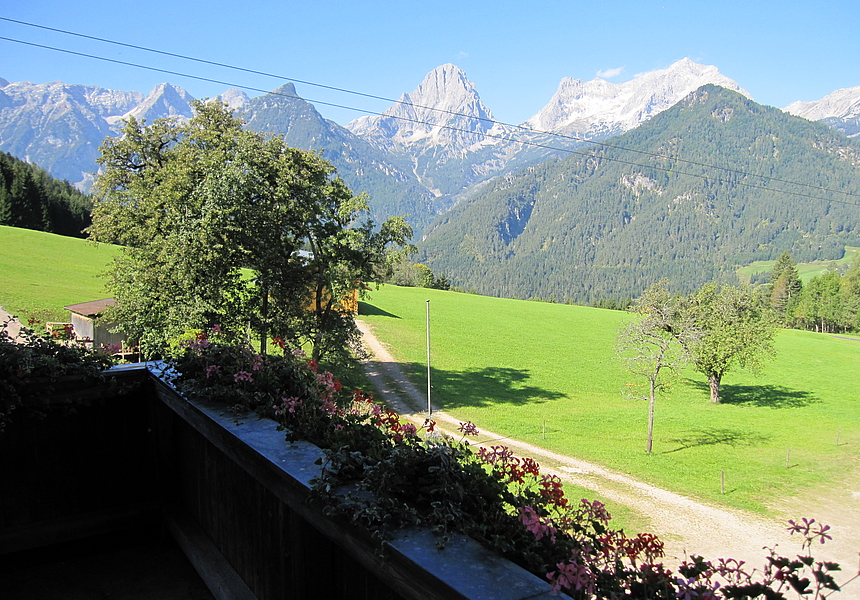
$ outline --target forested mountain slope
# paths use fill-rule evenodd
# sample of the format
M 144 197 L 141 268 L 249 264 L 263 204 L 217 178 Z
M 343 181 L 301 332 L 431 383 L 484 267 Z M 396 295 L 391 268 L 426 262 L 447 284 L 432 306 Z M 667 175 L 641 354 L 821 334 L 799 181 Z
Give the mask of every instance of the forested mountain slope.
M 246 101 L 239 112 L 247 122 L 247 128 L 254 131 L 283 135 L 288 146 L 317 151 L 337 169 L 337 173 L 355 193 L 366 192 L 370 195 L 370 208 L 374 220 L 381 222 L 391 215 L 410 215 L 410 222 L 421 227 L 443 210 L 435 205 L 436 198 L 417 181 L 408 162 L 399 162 L 393 157 L 380 151 L 346 129 L 322 117 L 312 104 L 298 97 L 293 84 L 287 84 L 267 94 Z
M 81 230 L 89 226 L 92 201 L 90 197 L 80 192 L 66 181 L 60 181 L 50 176 L 48 172 L 38 166 L 24 162 L 7 153 L 0 152 L 0 225 L 4 225 L 37 230 L 75 237 L 85 237 Z
M 447 273 L 453 285 L 490 295 L 582 302 L 636 295 L 661 277 L 669 277 L 680 291 L 690 290 L 708 280 L 733 277 L 735 267 L 757 259 L 773 259 L 786 250 L 798 261 L 840 257 L 844 246 L 860 244 L 860 144 L 829 128 L 756 103 L 735 92 L 708 84 L 636 129 L 563 158 L 541 164 L 499 179 L 443 216 L 421 244 L 421 260 L 438 273 Z

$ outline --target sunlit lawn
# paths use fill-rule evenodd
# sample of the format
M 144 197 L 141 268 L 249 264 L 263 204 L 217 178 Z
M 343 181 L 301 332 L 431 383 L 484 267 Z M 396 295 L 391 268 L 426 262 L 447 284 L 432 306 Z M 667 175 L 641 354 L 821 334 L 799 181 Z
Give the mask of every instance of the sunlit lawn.
M 104 272 L 112 259 L 120 251 L 119 247 L 104 244 L 96 245 L 78 239 L 24 229 L 0 226 L 0 306 L 24 319 L 32 317 L 44 321 L 68 321 L 68 312 L 63 310 L 63 306 L 101 299 L 109 296 L 105 289 L 105 279 L 97 276 Z
M 617 311 L 492 298 L 432 290 L 384 286 L 362 305 L 362 315 L 403 362 L 419 389 L 426 389 L 426 299 L 430 299 L 433 402 L 460 418 L 472 420 L 488 429 L 628 472 L 671 489 L 728 504 L 765 512 L 770 500 L 812 486 L 826 486 L 857 470 L 860 442 L 860 352 L 860 341 L 799 331 L 781 331 L 777 337 L 778 357 L 758 376 L 739 371 L 724 378 L 724 404 L 710 404 L 704 378 L 688 369 L 668 394 L 658 400 L 653 455 L 645 454 L 647 403 L 629 399 L 625 392 L 634 381 L 625 371 L 623 363 L 613 358 L 616 332 L 630 316 Z M 721 494 L 721 471 L 725 471 L 725 495 Z

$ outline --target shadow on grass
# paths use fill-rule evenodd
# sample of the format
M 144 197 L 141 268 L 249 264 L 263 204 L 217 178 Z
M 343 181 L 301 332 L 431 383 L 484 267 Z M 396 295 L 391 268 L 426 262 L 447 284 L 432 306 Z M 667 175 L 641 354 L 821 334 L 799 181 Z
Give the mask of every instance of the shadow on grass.
M 361 316 L 365 315 L 370 316 L 382 316 L 400 319 L 401 317 L 381 309 L 374 305 L 359 300 L 358 305 L 358 315 Z
M 563 393 L 527 384 L 531 378 L 530 370 L 501 367 L 488 367 L 480 369 L 464 371 L 455 371 L 438 369 L 431 366 L 431 391 L 433 403 L 446 410 L 469 407 L 480 407 L 504 404 L 518 406 L 530 403 L 538 403 L 568 397 Z M 401 363 L 400 367 L 423 393 L 426 389 L 426 365 L 417 363 Z
M 721 404 L 740 405 L 779 409 L 786 408 L 799 408 L 820 402 L 817 398 L 807 391 L 793 389 L 777 385 L 725 385 L 721 385 L 720 396 Z M 709 386 L 706 382 L 687 380 L 687 384 L 702 391 L 706 396 L 710 394 Z
M 669 441 L 680 445 L 676 448 L 661 453 L 666 454 L 703 446 L 726 445 L 734 447 L 741 446 L 755 446 L 766 442 L 771 438 L 759 434 L 724 428 L 707 428 L 693 431 L 684 437 L 670 440 Z

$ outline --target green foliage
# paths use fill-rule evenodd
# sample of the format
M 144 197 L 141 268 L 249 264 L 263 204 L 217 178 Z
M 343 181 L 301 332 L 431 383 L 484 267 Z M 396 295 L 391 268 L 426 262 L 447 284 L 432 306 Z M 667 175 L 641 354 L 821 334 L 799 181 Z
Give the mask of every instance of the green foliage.
M 740 367 L 758 371 L 766 359 L 772 357 L 777 326 L 771 310 L 751 288 L 708 283 L 690 297 L 684 310 L 688 315 L 690 326 L 694 329 L 696 338 L 689 346 L 694 368 L 708 378 L 711 402 L 720 403 L 720 386 L 723 376 L 732 369 Z M 680 336 L 686 327 L 678 326 L 675 335 Z
M 669 292 L 667 280 L 662 280 L 647 289 L 631 309 L 641 316 L 624 327 L 618 335 L 617 350 L 619 357 L 625 360 L 630 373 L 646 380 L 648 388 L 647 394 L 641 396 L 631 393 L 634 398 L 647 400 L 649 404 L 648 430 L 646 452 L 652 453 L 654 417 L 657 393 L 666 390 L 671 376 L 676 376 L 688 358 L 688 349 L 697 342 L 699 333 L 693 323 L 689 311 L 685 311 L 684 299 Z
M 592 307 L 612 310 L 617 310 L 626 311 L 632 308 L 634 303 L 633 299 L 629 296 L 621 299 L 611 298 L 602 298 L 591 304 Z
M 789 253 L 785 252 L 778 258 L 770 277 L 771 290 L 770 295 L 770 303 L 781 319 L 785 318 L 786 313 L 791 311 L 798 301 L 803 286 L 798 273 L 796 266 Z
M 43 169 L 20 160 L 9 154 L 0 151 L 0 225 L 4 225 L 43 231 L 76 237 L 84 237 L 83 230 L 90 224 L 91 198 L 80 192 L 66 181 L 59 181 L 53 178 Z
M 759 172 L 777 179 L 860 194 L 856 168 L 860 145 L 823 125 L 790 116 L 777 109 L 759 105 L 740 95 L 714 86 L 706 86 L 634 130 L 611 139 L 611 147 L 597 148 L 537 165 L 496 180 L 443 215 L 421 243 L 418 259 L 435 271 L 445 271 L 454 286 L 475 289 L 478 293 L 513 298 L 554 298 L 560 302 L 594 303 L 603 298 L 634 297 L 665 276 L 687 294 L 709 281 L 731 281 L 737 267 L 759 259 L 774 259 L 787 250 L 798 261 L 841 258 L 844 246 L 860 241 L 860 220 L 852 206 L 790 195 L 783 192 L 817 195 L 811 188 L 756 177 Z M 731 167 L 726 172 L 706 165 Z
M 64 379 L 71 377 L 93 382 L 102 380 L 102 371 L 114 363 L 113 359 L 102 350 L 93 351 L 82 346 L 61 341 L 55 337 L 38 335 L 27 326 L 21 328 L 20 339 L 16 340 L 9 333 L 8 322 L 0 323 L 0 435 L 11 420 L 26 416 L 43 417 L 49 410 L 73 408 L 72 400 L 58 406 L 51 405 L 51 394 L 57 391 L 64 391 L 65 386 Z
M 437 277 L 430 268 L 423 264 L 410 261 L 407 257 L 403 256 L 393 262 L 390 273 L 385 282 L 400 286 L 411 287 L 419 287 L 444 290 L 449 290 L 451 287 L 446 275 L 442 274 Z
M 274 416 L 273 407 L 282 402 L 285 397 L 308 398 L 319 394 L 313 370 L 297 355 L 262 355 L 254 352 L 250 346 L 242 343 L 234 344 L 229 337 L 223 334 L 219 326 L 210 330 L 196 333 L 194 337 L 183 340 L 177 353 L 166 361 L 179 375 L 172 381 L 177 388 L 192 397 L 215 400 L 241 412 L 257 412 L 270 417 Z
M 333 172 L 333 167 L 315 154 L 287 147 L 281 138 L 246 131 L 224 105 L 195 103 L 195 115 L 186 125 L 160 119 L 148 127 L 131 118 L 123 130 L 123 138 L 108 138 L 101 148 L 103 169 L 95 186 L 101 201 L 93 212 L 92 239 L 125 245 L 126 249 L 110 270 L 110 286 L 118 300 L 111 317 L 149 353 L 162 351 L 170 340 L 189 328 L 205 329 L 217 324 L 236 339 L 245 335 L 248 325 L 265 344 L 270 335 L 288 341 L 294 346 L 310 343 L 315 359 L 357 348 L 358 332 L 342 303 L 385 269 L 388 245 L 404 246 L 412 232 L 402 218 L 392 217 L 377 228 L 371 220 L 357 222 L 367 208 L 365 196 L 355 196 Z
M 786 308 L 786 323 L 793 327 L 825 333 L 838 333 L 856 331 L 860 325 L 860 259 L 855 259 L 854 263 L 846 273 L 835 270 L 829 270 L 812 278 L 802 289 L 800 293 Z

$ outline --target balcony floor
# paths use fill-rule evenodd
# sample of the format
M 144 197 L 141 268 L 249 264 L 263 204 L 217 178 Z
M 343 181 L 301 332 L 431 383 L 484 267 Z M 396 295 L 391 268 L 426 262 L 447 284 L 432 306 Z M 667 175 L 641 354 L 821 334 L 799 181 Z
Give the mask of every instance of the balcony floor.
M 0 597 L 8 600 L 213 600 L 212 595 L 182 552 L 167 532 L 158 526 L 121 533 L 106 535 L 15 554 L 0 558 Z

